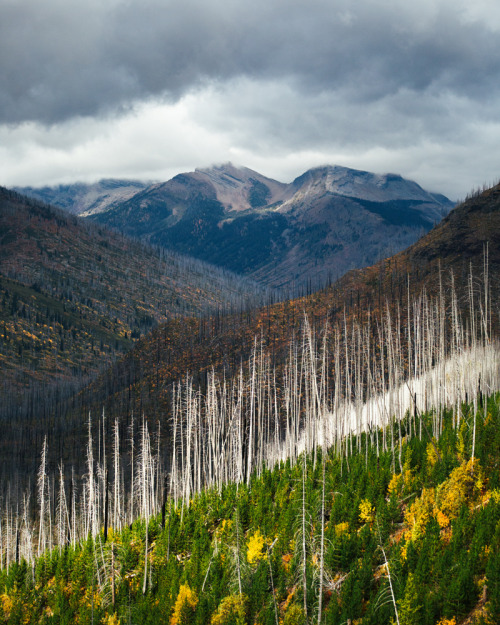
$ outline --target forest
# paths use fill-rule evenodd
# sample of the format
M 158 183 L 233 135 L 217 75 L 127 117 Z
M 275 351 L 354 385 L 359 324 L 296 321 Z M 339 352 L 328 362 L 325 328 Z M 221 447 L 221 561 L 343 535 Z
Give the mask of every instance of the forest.
M 3 400 L 0 412 L 11 419 L 26 389 L 55 384 L 82 387 L 107 365 L 129 350 L 140 336 L 170 318 L 205 315 L 219 311 L 237 310 L 266 302 L 267 291 L 251 281 L 193 259 L 140 242 L 87 222 L 56 208 L 17 194 L 0 187 L 0 361 L 4 372 L 1 383 Z
M 393 432 L 396 445 L 401 444 L 401 467 L 390 449 L 383 450 L 383 432 L 378 430 L 379 450 L 367 434 L 351 437 L 341 456 L 332 447 L 328 452 L 302 453 L 296 462 L 284 461 L 243 483 L 209 487 L 188 500 L 169 498 L 158 512 L 117 529 L 111 523 L 73 544 L 69 535 L 31 561 L 16 556 L 0 575 L 2 616 L 7 623 L 260 623 L 264 624 L 343 623 L 455 624 L 465 622 L 496 623 L 500 617 L 500 486 L 499 479 L 500 425 L 499 394 L 459 407 L 460 416 L 452 409 L 442 411 L 440 438 L 428 437 L 436 416 L 432 412 L 421 414 L 422 436 L 414 433 L 409 414 Z
M 336 324 L 316 326 L 304 315 L 299 332 L 290 338 L 283 366 L 276 366 L 271 349 L 255 334 L 250 357 L 231 378 L 209 369 L 200 386 L 187 371 L 169 386 L 169 419 L 153 423 L 142 414 L 132 415 L 129 427 L 104 412 L 87 416 L 84 468 L 71 466 L 63 456 L 56 468 L 49 460 L 48 439 L 44 439 L 35 477 L 20 497 L 19 484 L 8 483 L 2 495 L 1 565 L 5 622 L 276 623 L 430 623 L 495 622 L 499 614 L 499 402 L 500 361 L 486 259 L 481 278 L 470 277 L 466 308 L 452 288 L 441 288 L 434 297 L 423 292 L 398 311 L 387 306 L 369 318 L 346 317 Z

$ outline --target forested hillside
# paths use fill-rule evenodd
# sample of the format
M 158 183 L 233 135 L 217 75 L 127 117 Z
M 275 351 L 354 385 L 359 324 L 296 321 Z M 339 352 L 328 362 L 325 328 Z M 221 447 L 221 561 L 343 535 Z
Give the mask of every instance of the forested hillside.
M 491 324 L 489 284 L 485 275 L 478 299 L 471 291 L 466 317 L 461 313 L 455 290 L 431 298 L 422 294 L 410 301 L 405 314 L 392 314 L 389 305 L 381 314 L 345 317 L 340 323 L 315 326 L 304 315 L 298 335 L 289 337 L 283 361 L 276 359 L 275 347 L 256 335 L 248 362 L 241 362 L 233 376 L 226 370 L 208 370 L 205 376 L 194 377 L 187 371 L 178 373 L 176 381 L 168 386 L 153 372 L 136 388 L 108 394 L 107 403 L 65 422 L 54 429 L 54 420 L 40 417 L 29 421 L 30 448 L 40 450 L 40 465 L 35 455 L 26 456 L 26 429 L 16 430 L 11 422 L 4 425 L 6 446 L 2 448 L 4 484 L 3 499 L 5 509 L 10 511 L 10 531 L 24 514 L 26 529 L 19 548 L 28 560 L 51 544 L 85 539 L 89 532 L 95 535 L 113 510 L 115 528 L 140 516 L 151 517 L 166 495 L 189 502 L 193 495 L 208 487 L 221 488 L 229 482 L 249 484 L 253 475 L 288 458 L 293 464 L 302 450 L 313 453 L 314 463 L 320 450 L 332 447 L 341 454 L 352 433 L 368 432 L 373 444 L 373 433 L 382 429 L 382 449 L 392 448 L 393 460 L 401 465 L 401 434 L 396 447 L 394 433 L 409 412 L 414 435 L 423 429 L 417 415 L 435 406 L 431 434 L 438 439 L 443 428 L 444 406 L 453 410 L 458 425 L 460 404 L 471 397 L 476 411 L 483 394 L 496 391 L 500 385 L 500 367 L 497 331 Z M 142 402 L 142 392 L 149 389 L 149 403 Z M 39 527 L 30 526 L 28 520 L 39 517 Z M 51 529 L 58 514 L 57 534 Z M 32 540 L 38 536 L 38 549 Z
M 333 325 L 356 318 L 360 325 L 384 316 L 388 307 L 393 318 L 401 317 L 401 332 L 406 332 L 413 314 L 412 302 L 425 293 L 432 298 L 446 297 L 445 316 L 451 316 L 451 291 L 455 292 L 457 309 L 465 321 L 470 314 L 469 301 L 484 302 L 484 280 L 488 285 L 487 305 L 490 309 L 492 325 L 497 328 L 500 317 L 500 184 L 484 193 L 474 196 L 452 211 L 446 219 L 418 242 L 405 251 L 368 268 L 353 271 L 329 287 L 304 297 L 282 302 L 242 314 L 219 316 L 197 320 L 171 321 L 144 337 L 131 352 L 91 386 L 84 407 L 96 399 L 94 410 L 103 405 L 111 412 L 117 405 L 121 415 L 143 411 L 149 418 L 169 412 L 170 398 L 168 392 L 170 385 L 188 373 L 202 385 L 212 368 L 221 375 L 230 378 L 238 374 L 241 364 L 249 361 L 257 335 L 270 353 L 273 365 L 281 370 L 287 358 L 289 342 L 293 335 L 299 336 L 305 313 L 311 324 L 319 330 L 327 323 Z
M 183 315 L 200 315 L 220 310 L 241 309 L 264 299 L 263 290 L 255 284 L 191 259 L 156 249 L 82 221 L 62 211 L 0 188 L 0 358 L 2 369 L 3 409 L 16 388 L 25 388 L 32 382 L 67 381 L 81 383 L 112 362 L 116 354 L 128 351 L 137 339 L 160 322 Z
M 63 534 L 60 546 L 42 554 L 32 565 L 23 559 L 3 569 L 0 575 L 2 612 L 5 623 L 163 623 L 303 625 L 307 623 L 352 624 L 448 625 L 497 623 L 500 618 L 500 415 L 498 394 L 443 413 L 440 437 L 430 438 L 434 420 L 432 413 L 420 414 L 416 431 L 410 415 L 390 432 L 377 431 L 346 439 L 340 451 L 300 456 L 295 463 L 286 461 L 243 484 L 212 488 L 186 501 L 168 499 L 160 513 L 119 530 L 111 519 L 94 537 L 77 544 Z M 382 443 L 390 438 L 399 449 L 399 461 Z M 11 543 L 11 558 L 18 558 L 19 541 Z M 4 563 L 9 542 L 2 542 L 2 557 Z
M 142 338 L 133 350 L 106 371 L 95 381 L 69 400 L 61 395 L 31 399 L 19 412 L 16 421 L 5 421 L 5 440 L 11 441 L 3 449 L 0 459 L 5 480 L 17 483 L 14 477 L 19 471 L 28 479 L 36 473 L 36 461 L 41 451 L 45 435 L 49 432 L 49 459 L 55 467 L 60 459 L 60 450 L 65 450 L 65 462 L 79 465 L 75 469 L 79 475 L 85 471 L 84 459 L 88 414 L 96 421 L 104 410 L 108 429 L 107 442 L 111 441 L 110 429 L 115 417 L 119 419 L 122 436 L 130 429 L 133 418 L 136 432 L 143 414 L 153 432 L 160 420 L 163 459 L 168 462 L 174 385 L 188 377 L 195 387 L 205 391 L 212 369 L 219 379 L 235 385 L 241 369 L 248 373 L 256 338 L 269 360 L 269 371 L 282 375 L 289 357 L 289 346 L 294 339 L 300 343 L 305 313 L 316 332 L 321 333 L 326 324 L 350 327 L 368 325 L 374 343 L 388 309 L 394 324 L 398 318 L 399 330 L 403 335 L 427 308 L 443 300 L 445 318 L 450 322 L 453 303 L 466 326 L 470 317 L 469 294 L 476 306 L 487 306 L 493 329 L 498 327 L 500 248 L 498 240 L 500 210 L 499 191 L 497 186 L 485 194 L 473 198 L 453 211 L 444 222 L 406 252 L 364 270 L 352 272 L 339 282 L 310 296 L 227 315 L 218 314 L 210 317 L 173 319 Z M 449 248 L 444 247 L 441 255 L 434 253 L 440 241 L 451 241 Z M 488 248 L 488 271 L 485 276 L 485 252 Z M 467 223 L 467 237 L 458 228 Z M 462 253 L 457 255 L 454 250 L 461 245 Z M 29 431 L 29 440 L 22 432 Z M 422 298 L 424 291 L 430 299 Z

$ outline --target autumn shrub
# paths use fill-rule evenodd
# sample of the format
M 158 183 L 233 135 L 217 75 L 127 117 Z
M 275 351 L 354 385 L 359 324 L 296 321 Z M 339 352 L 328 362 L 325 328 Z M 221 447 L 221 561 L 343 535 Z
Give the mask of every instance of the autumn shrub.
M 246 613 L 248 598 L 243 594 L 240 595 L 230 595 L 224 598 L 219 605 L 216 612 L 212 617 L 210 621 L 211 625 L 246 625 Z
M 247 555 L 247 559 L 248 563 L 252 566 L 256 565 L 262 559 L 266 557 L 264 550 L 265 544 L 265 540 L 258 528 L 249 538 L 248 543 Z
M 195 609 L 198 603 L 198 599 L 196 594 L 187 584 L 183 584 L 180 588 L 174 607 L 174 611 L 170 621 L 170 625 L 187 625 L 192 622 Z

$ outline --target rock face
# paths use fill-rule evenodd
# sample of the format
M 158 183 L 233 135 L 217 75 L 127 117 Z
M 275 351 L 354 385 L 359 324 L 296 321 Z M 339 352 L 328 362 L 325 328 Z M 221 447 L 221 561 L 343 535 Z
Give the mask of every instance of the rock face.
M 197 169 L 194 175 L 211 183 L 215 190 L 217 199 L 224 207 L 226 211 L 242 211 L 263 208 L 281 201 L 290 196 L 290 185 L 284 184 L 268 178 L 248 168 L 238 168 L 229 163 L 227 164 L 206 169 Z
M 370 265 L 409 246 L 447 214 L 453 205 L 447 198 L 427 192 L 417 184 L 394 174 L 379 175 L 337 166 L 326 166 L 309 170 L 289 184 L 278 182 L 249 169 L 226 164 L 179 175 L 166 182 L 145 187 L 121 203 L 110 202 L 105 210 L 88 208 L 81 214 L 130 234 L 252 277 L 267 285 L 275 287 L 302 287 L 307 284 L 314 288 L 339 277 L 350 269 Z

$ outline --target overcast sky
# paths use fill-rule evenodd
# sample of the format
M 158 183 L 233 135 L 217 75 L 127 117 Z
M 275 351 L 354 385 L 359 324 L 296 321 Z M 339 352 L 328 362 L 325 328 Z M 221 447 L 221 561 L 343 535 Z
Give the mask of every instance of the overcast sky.
M 494 0 L 185 0 L 0 0 L 0 184 L 5 186 L 54 184 L 111 177 L 165 180 L 180 172 L 230 160 L 287 183 L 310 167 L 330 163 L 382 173 L 393 172 L 415 180 L 426 188 L 459 199 L 472 189 L 500 179 L 500 2 Z

